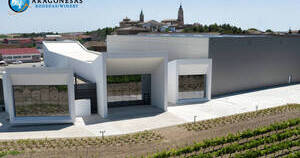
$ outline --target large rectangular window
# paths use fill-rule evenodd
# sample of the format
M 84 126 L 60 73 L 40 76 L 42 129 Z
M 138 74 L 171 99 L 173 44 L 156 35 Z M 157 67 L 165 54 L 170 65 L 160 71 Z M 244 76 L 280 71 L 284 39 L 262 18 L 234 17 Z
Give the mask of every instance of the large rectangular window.
M 57 85 L 35 86 L 37 85 L 23 86 L 18 85 L 13 87 L 14 102 L 15 112 L 15 117 L 41 117 L 64 116 L 70 116 L 69 110 L 68 97 L 68 90 L 67 85 Z
M 150 96 L 151 90 L 150 92 L 151 82 L 151 75 L 122 75 L 118 76 L 108 76 L 107 79 L 107 89 L 108 105 L 109 107 L 135 105 L 146 105 L 150 104 Z
M 205 98 L 205 77 L 206 79 L 205 75 L 180 75 L 179 78 L 179 98 L 180 100 L 187 99 L 201 99 Z

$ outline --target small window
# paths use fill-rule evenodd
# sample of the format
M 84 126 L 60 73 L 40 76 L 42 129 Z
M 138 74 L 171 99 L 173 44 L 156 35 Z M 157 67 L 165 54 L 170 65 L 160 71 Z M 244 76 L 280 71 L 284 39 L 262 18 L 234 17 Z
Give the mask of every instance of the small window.
M 21 58 L 21 56 L 15 56 L 12 58 L 17 59 Z

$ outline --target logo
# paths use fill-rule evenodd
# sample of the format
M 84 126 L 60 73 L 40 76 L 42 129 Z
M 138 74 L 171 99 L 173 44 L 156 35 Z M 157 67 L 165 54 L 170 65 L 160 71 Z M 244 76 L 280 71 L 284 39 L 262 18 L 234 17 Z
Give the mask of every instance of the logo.
M 25 11 L 29 8 L 30 2 L 30 0 L 8 0 L 9 6 L 11 9 L 12 10 L 17 13 L 21 13 Z

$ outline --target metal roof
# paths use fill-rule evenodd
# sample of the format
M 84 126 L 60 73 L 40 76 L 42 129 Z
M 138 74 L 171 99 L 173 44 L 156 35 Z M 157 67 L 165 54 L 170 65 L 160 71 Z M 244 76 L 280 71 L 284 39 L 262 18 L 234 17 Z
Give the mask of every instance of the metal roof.
M 40 54 L 40 52 L 35 48 L 10 48 L 8 49 L 0 49 L 0 54 L 3 55 L 14 55 L 29 54 Z

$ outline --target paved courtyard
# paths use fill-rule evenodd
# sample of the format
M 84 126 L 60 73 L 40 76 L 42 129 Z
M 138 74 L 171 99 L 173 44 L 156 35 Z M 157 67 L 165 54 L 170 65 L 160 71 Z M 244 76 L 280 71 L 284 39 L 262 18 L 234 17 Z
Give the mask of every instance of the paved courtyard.
M 163 112 L 156 108 L 151 106 L 140 106 L 117 108 L 109 109 L 109 118 L 103 119 L 96 115 L 86 118 L 77 118 L 75 125 L 58 125 L 36 126 L 10 127 L 7 121 L 4 113 L 0 113 L 0 139 L 17 139 L 40 138 L 52 138 L 75 137 L 100 136 L 100 131 L 105 131 L 105 135 L 115 135 L 124 134 L 176 125 L 193 121 L 195 116 L 197 116 L 197 120 L 204 120 L 246 112 L 255 111 L 256 108 L 261 109 L 269 108 L 291 103 L 300 103 L 300 84 L 288 86 L 268 89 L 233 95 L 216 98 L 209 102 L 199 104 L 183 105 L 174 105 L 169 107 L 167 112 Z

